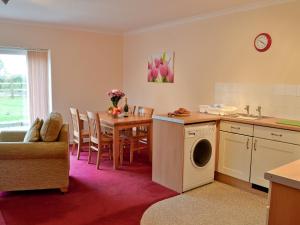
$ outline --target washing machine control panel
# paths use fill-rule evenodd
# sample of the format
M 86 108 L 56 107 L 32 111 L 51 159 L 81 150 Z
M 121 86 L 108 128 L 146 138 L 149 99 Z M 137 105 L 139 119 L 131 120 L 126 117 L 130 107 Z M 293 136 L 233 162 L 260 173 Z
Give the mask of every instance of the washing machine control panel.
M 215 124 L 198 124 L 196 127 L 195 125 L 187 126 L 185 128 L 185 138 L 191 138 L 195 137 L 211 135 L 211 134 L 215 133 L 216 129 L 216 128 Z

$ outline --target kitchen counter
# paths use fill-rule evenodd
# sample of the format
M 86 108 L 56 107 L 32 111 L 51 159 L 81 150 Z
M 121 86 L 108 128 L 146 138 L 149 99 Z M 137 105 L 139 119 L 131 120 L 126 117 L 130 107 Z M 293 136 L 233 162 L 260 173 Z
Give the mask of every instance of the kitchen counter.
M 214 115 L 202 113 L 198 113 L 194 112 L 196 113 L 191 113 L 191 115 L 189 116 L 171 116 L 171 117 L 166 114 L 154 115 L 153 118 L 159 120 L 172 122 L 186 125 L 189 124 L 206 122 L 213 121 L 218 121 L 220 120 L 220 116 L 218 115 Z
M 293 225 L 300 224 L 299 210 L 300 208 L 300 160 L 298 160 L 293 162 L 272 170 L 265 173 L 265 178 L 271 182 L 271 189 L 269 192 L 269 202 L 268 225 Z
M 196 123 L 208 122 L 213 121 L 219 121 L 221 120 L 235 122 L 249 124 L 260 126 L 270 127 L 274 128 L 291 130 L 300 132 L 300 127 L 296 126 L 287 125 L 281 124 L 279 124 L 276 122 L 282 119 L 270 117 L 266 117 L 259 119 L 252 120 L 248 119 L 243 119 L 230 116 L 222 116 L 209 114 L 205 113 L 200 113 L 194 112 L 189 116 L 182 117 L 178 116 L 172 116 L 170 117 L 166 114 L 153 115 L 153 119 L 166 121 L 186 125 Z
M 283 185 L 300 190 L 300 160 L 298 160 L 293 162 L 275 169 L 267 172 L 266 174 L 265 172 L 265 179 L 269 180 L 269 181 Z

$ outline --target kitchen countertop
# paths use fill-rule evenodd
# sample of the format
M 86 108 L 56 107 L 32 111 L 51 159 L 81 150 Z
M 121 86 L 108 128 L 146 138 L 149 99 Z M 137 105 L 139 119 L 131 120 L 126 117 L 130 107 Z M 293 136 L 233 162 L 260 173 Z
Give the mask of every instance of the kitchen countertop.
M 191 113 L 191 115 L 189 116 L 172 116 L 170 117 L 166 114 L 154 115 L 153 118 L 154 119 L 166 121 L 183 124 L 187 125 L 188 124 L 199 123 L 203 122 L 216 121 L 220 120 L 220 116 L 218 115 L 214 115 L 202 113 Z
M 259 119 L 252 120 L 237 118 L 230 116 L 222 116 L 209 114 L 205 113 L 200 113 L 194 112 L 189 116 L 182 117 L 178 116 L 174 116 L 170 117 L 166 114 L 162 114 L 156 115 L 153 116 L 153 119 L 167 121 L 186 125 L 196 123 L 208 122 L 213 121 L 221 121 L 219 120 L 228 121 L 242 123 L 269 127 L 281 129 L 285 129 L 300 132 L 300 127 L 296 126 L 287 125 L 281 124 L 279 124 L 276 122 L 282 119 L 270 117 L 266 117 Z
M 300 160 L 298 160 L 280 167 L 270 171 L 266 172 L 264 178 L 272 182 L 277 183 L 290 187 L 300 190 Z

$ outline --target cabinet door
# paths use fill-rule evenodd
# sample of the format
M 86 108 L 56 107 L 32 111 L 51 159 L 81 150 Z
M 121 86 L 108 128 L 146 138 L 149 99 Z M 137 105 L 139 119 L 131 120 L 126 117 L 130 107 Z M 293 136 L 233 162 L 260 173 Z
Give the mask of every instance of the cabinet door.
M 264 173 L 270 170 L 274 169 L 283 165 L 289 163 L 298 159 L 300 159 L 300 146 L 292 144 L 285 143 L 268 140 L 258 138 L 254 138 L 252 157 L 251 172 L 251 177 L 250 182 L 255 184 L 269 188 L 269 181 L 264 179 Z
M 220 134 L 219 157 L 218 166 L 218 172 L 240 179 L 249 182 L 250 176 L 251 151 L 252 143 L 252 137 L 236 134 L 224 132 L 221 131 Z

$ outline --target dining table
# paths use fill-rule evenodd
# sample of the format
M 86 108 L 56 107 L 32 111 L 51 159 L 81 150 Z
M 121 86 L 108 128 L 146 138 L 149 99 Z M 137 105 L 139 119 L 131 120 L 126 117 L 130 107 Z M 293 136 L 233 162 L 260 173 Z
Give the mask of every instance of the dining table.
M 130 115 L 127 117 L 122 116 L 122 114 L 115 118 L 110 114 L 107 112 L 100 111 L 98 112 L 99 116 L 101 125 L 102 126 L 108 127 L 112 129 L 113 139 L 113 169 L 117 169 L 119 168 L 120 148 L 120 135 L 122 130 L 131 129 L 135 127 L 146 127 L 147 129 L 147 135 L 148 149 L 149 159 L 151 162 L 152 156 L 152 139 L 153 127 L 152 116 L 146 115 Z M 80 113 L 79 117 L 81 121 L 87 121 L 87 115 L 84 113 Z

